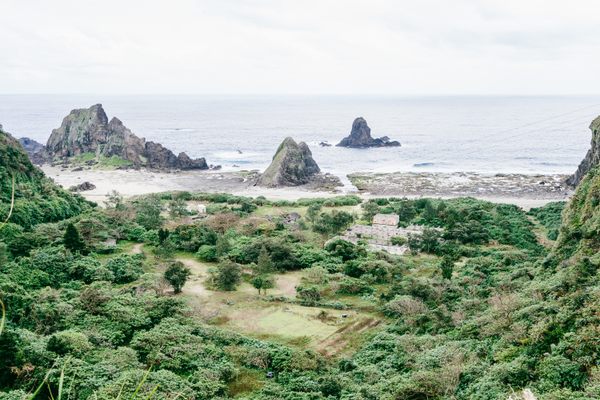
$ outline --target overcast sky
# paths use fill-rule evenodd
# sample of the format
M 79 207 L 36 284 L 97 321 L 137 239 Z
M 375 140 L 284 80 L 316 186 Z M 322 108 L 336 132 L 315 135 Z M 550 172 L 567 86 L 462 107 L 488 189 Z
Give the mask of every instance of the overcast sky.
M 278 94 L 378 94 L 401 95 L 439 94 L 600 94 L 600 1 L 595 0 L 181 0 L 0 0 L 0 93 L 69 93 Z

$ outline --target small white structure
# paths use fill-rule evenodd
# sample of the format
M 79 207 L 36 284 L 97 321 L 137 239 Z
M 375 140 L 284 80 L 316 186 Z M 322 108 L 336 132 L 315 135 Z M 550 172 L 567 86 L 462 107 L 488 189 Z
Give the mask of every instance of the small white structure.
M 399 216 L 396 214 L 377 214 L 373 217 L 373 220 L 372 224 L 375 225 L 380 225 L 391 226 L 395 227 L 398 225 L 399 221 Z
M 206 215 L 206 205 L 202 204 L 192 203 L 186 206 L 187 211 L 192 214 L 202 215 Z

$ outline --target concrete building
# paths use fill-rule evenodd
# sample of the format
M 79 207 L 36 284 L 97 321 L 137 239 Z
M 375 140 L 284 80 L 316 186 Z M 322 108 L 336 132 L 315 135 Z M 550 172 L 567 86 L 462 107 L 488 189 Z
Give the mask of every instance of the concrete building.
M 373 221 L 372 223 L 374 226 L 377 225 L 391 226 L 395 227 L 398 225 L 399 221 L 399 216 L 396 214 L 377 214 L 373 217 Z

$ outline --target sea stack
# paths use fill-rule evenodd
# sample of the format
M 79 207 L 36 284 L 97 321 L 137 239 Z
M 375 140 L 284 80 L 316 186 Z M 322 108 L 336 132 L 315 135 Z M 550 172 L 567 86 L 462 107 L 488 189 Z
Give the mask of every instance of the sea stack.
M 591 147 L 588 151 L 585 157 L 581 162 L 576 172 L 567 179 L 566 183 L 570 186 L 574 187 L 578 185 L 585 175 L 593 168 L 600 164 L 600 116 L 593 120 L 590 126 L 592 133 Z
M 350 135 L 342 140 L 337 146 L 344 147 L 357 148 L 380 147 L 397 147 L 402 145 L 397 141 L 392 141 L 386 136 L 379 138 L 371 138 L 371 130 L 364 118 L 358 117 L 353 121 L 352 128 Z
M 312 154 L 308 146 L 304 142 L 296 143 L 293 138 L 287 137 L 278 148 L 269 166 L 258 180 L 257 185 L 269 187 L 296 186 L 307 184 L 320 173 L 320 168 L 312 157 Z
M 145 167 L 155 169 L 178 169 L 182 170 L 201 169 L 209 169 L 204 158 L 192 159 L 185 153 L 181 153 L 177 156 L 170 150 L 157 143 L 151 142 L 137 136 L 133 133 L 116 117 L 109 120 L 101 104 L 96 104 L 87 109 L 80 109 L 72 110 L 69 115 L 64 118 L 60 127 L 53 130 L 46 146 L 46 151 L 51 160 L 61 159 L 68 161 L 72 157 L 88 154 L 90 159 L 88 163 L 93 164 L 103 157 L 107 158 L 116 157 L 121 160 L 120 166 L 138 168 Z

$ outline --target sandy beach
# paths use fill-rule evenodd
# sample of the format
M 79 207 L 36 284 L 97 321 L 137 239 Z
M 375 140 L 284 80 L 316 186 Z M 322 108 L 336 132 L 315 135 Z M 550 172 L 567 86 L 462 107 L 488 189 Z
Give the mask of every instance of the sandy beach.
M 85 169 L 80 171 L 53 166 L 42 166 L 43 171 L 59 184 L 66 188 L 85 182 L 91 182 L 97 188 L 80 193 L 87 199 L 102 204 L 109 192 L 116 191 L 125 197 L 167 191 L 224 192 L 250 197 L 263 196 L 271 199 L 286 200 L 315 197 L 330 197 L 342 194 L 355 194 L 365 198 L 391 196 L 412 198 L 425 197 L 448 198 L 468 196 L 500 203 L 515 204 L 525 209 L 541 206 L 549 202 L 569 199 L 571 191 L 561 184 L 565 177 L 561 175 L 535 175 L 507 174 L 485 175 L 473 173 L 416 173 L 408 172 L 388 174 L 356 173 L 349 176 L 353 184 L 342 187 L 335 191 L 316 190 L 308 187 L 267 188 L 254 186 L 258 173 L 254 171 L 233 172 L 211 171 L 159 172 L 144 170 L 115 170 Z
M 169 191 L 181 191 L 204 192 L 210 193 L 223 192 L 244 196 L 256 197 L 261 195 L 271 199 L 290 200 L 309 197 L 331 197 L 343 193 L 312 190 L 306 187 L 276 188 L 268 188 L 253 186 L 257 176 L 257 172 L 188 171 L 182 172 L 158 172 L 146 170 L 107 170 L 91 169 L 76 171 L 49 166 L 43 166 L 42 170 L 59 184 L 66 188 L 88 181 L 94 184 L 97 188 L 80 193 L 89 200 L 102 203 L 108 193 L 114 190 L 127 197 L 145 194 Z

